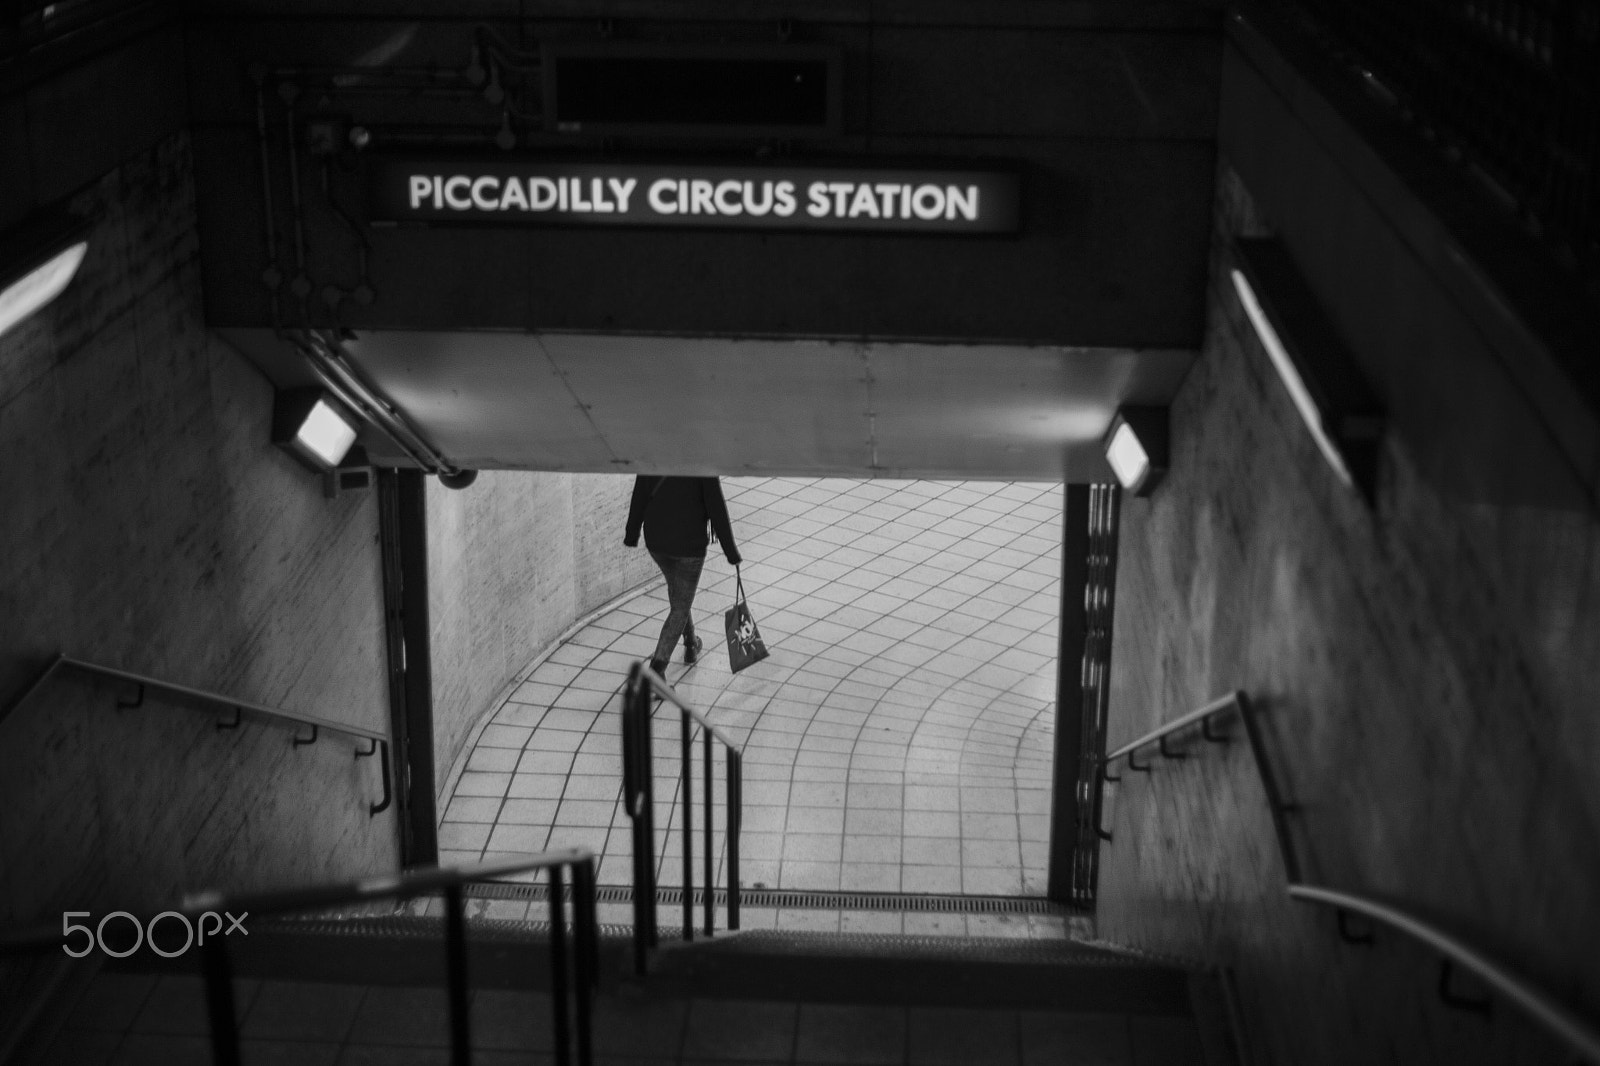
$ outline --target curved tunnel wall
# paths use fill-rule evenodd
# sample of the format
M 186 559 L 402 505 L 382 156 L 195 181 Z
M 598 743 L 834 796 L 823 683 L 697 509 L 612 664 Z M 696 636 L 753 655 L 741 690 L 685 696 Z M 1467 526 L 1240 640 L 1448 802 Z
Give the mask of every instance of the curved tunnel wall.
M 621 545 L 633 481 L 632 476 L 486 472 L 468 489 L 454 492 L 431 480 L 427 483 L 429 599 L 434 697 L 434 768 L 436 785 L 443 787 L 476 722 L 522 669 L 575 621 L 614 598 L 659 574 L 646 551 Z

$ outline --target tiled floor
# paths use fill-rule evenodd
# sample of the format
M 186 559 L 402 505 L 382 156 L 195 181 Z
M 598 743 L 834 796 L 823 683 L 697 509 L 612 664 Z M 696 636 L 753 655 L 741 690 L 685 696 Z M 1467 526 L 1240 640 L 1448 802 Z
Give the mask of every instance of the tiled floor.
M 1043 895 L 1045 882 L 1059 601 L 1060 489 L 1052 484 L 958 483 L 728 478 L 723 482 L 744 563 L 744 585 L 772 657 L 735 676 L 729 673 L 720 617 L 733 598 L 733 571 L 713 546 L 694 609 L 707 654 L 692 670 L 676 662 L 668 672 L 678 691 L 744 745 L 745 784 L 740 880 L 747 886 L 913 892 Z M 533 669 L 486 726 L 443 811 L 441 863 L 581 845 L 602 855 L 601 883 L 629 882 L 629 825 L 620 804 L 619 686 L 630 663 L 650 654 L 667 607 L 660 583 L 576 632 Z M 676 827 L 677 722 L 664 710 L 657 715 L 658 831 Z M 681 880 L 681 850 L 669 839 L 658 847 L 662 885 Z
M 859 1064 L 890 1066 L 1042 1066 L 1065 1062 L 1093 1062 L 1114 1066 L 1194 1064 L 1192 1028 L 1186 1019 L 1018 1010 L 875 1006 L 785 1002 L 603 997 L 596 1002 L 593 1028 L 597 1062 L 607 1066 L 693 1066 L 700 1063 Z M 241 980 L 236 991 L 244 1066 L 329 1066 L 437 1064 L 447 1062 L 448 1010 L 443 990 Z M 196 1066 L 211 1063 L 203 994 L 198 977 L 101 973 L 79 1001 L 42 1062 L 67 1066 Z M 536 992 L 480 990 L 472 996 L 474 1062 L 494 1066 L 552 1064 L 549 998 Z

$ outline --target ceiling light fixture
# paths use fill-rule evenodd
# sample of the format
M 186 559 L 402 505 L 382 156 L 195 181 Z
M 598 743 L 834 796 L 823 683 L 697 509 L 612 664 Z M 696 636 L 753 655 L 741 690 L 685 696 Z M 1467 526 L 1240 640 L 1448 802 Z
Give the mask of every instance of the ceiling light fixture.
M 336 470 L 354 445 L 361 425 L 328 391 L 314 387 L 282 391 L 275 396 L 272 440 L 313 472 L 323 474 Z
M 1107 460 L 1119 482 L 1125 490 L 1137 496 L 1148 496 L 1165 474 L 1169 460 L 1168 410 L 1164 407 L 1128 406 L 1119 409 L 1103 439 L 1103 446 Z

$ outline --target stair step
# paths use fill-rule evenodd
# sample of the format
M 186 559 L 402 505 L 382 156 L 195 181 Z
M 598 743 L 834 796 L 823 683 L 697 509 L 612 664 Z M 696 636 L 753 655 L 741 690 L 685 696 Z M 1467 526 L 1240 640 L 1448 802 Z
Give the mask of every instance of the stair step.
M 652 960 L 652 975 L 703 998 L 744 998 L 886 1005 L 995 1007 L 1137 1014 L 1186 1014 L 1189 1010 L 1188 973 L 1104 948 L 1065 941 L 753 931 L 706 943 L 667 945 Z
M 739 1000 L 790 1000 L 883 1005 L 1001 1007 L 1165 1015 L 1189 1012 L 1188 974 L 1182 969 L 1155 963 L 1109 948 L 1075 942 L 756 930 L 685 942 L 671 929 L 661 931 L 661 949 L 652 954 L 648 986 L 670 988 L 673 996 Z M 273 921 L 252 924 L 248 942 L 229 944 L 237 976 L 387 986 L 438 986 L 444 982 L 443 921 L 437 918 L 393 915 L 378 917 Z M 542 923 L 479 919 L 468 923 L 468 971 L 474 988 L 549 989 L 548 927 Z M 632 931 L 615 927 L 602 928 L 600 978 L 603 992 L 632 983 Z M 134 957 L 117 968 L 147 970 L 193 970 L 194 961 Z
M 1192 1017 L 1051 1009 L 843 1004 L 796 1000 L 712 999 L 678 996 L 671 988 L 631 986 L 597 998 L 592 1021 L 597 1066 L 701 1066 L 709 1062 L 793 1066 L 798 1063 L 853 1062 L 910 1066 L 946 1066 L 954 1062 L 1012 1066 L 1093 1062 L 1174 1066 L 1223 1066 L 1231 1060 L 1209 1057 Z M 240 981 L 236 994 L 248 1061 L 408 1063 L 448 1061 L 449 1005 L 441 988 L 345 985 L 288 980 Z M 46 1053 L 29 1063 L 110 1061 L 110 1048 L 123 1047 L 115 1062 L 162 1064 L 206 1061 L 207 1006 L 199 976 L 101 973 L 81 998 L 63 1005 L 64 1021 L 41 1042 Z M 487 989 L 473 994 L 471 1036 L 480 1062 L 548 1062 L 554 1041 L 549 996 L 536 991 Z M 83 1052 L 102 1048 L 96 1059 Z
M 761 930 L 684 943 L 666 929 L 646 980 L 633 979 L 631 935 L 601 938 L 600 988 L 593 1005 L 597 1064 L 739 1061 L 748 1062 L 884 1061 L 921 1066 L 980 1059 L 1008 1066 L 1040 1062 L 1161 1062 L 1169 1066 L 1218 1066 L 1231 1060 L 1206 1053 L 1207 1037 L 1190 1008 L 1196 975 L 1104 946 L 1064 941 L 842 934 Z M 246 1039 L 315 1041 L 313 1022 L 329 1033 L 317 1055 L 363 1055 L 362 1062 L 440 1059 L 448 1030 L 442 919 L 401 915 L 251 922 L 248 938 L 228 941 Z M 524 921 L 476 919 L 467 926 L 474 1043 L 486 1053 L 546 1055 L 552 1045 L 548 927 Z M 168 961 L 144 952 L 105 967 L 82 1005 L 63 1004 L 64 1022 L 46 1038 L 57 1058 L 104 1027 L 105 1005 L 119 996 L 127 1000 L 125 1030 L 165 1056 L 161 1040 L 198 1052 L 207 1029 L 205 997 L 195 952 Z

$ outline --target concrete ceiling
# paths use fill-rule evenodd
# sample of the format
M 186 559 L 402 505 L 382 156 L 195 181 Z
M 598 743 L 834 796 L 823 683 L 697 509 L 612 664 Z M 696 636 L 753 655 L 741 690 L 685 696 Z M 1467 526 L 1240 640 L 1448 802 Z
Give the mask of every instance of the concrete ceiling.
M 707 139 L 646 130 L 619 139 L 541 127 L 542 81 L 504 69 L 507 107 L 489 103 L 467 74 L 486 31 L 526 43 L 596 40 L 592 21 L 617 6 L 580 0 L 520 19 L 439 9 L 415 25 L 344 4 L 308 22 L 300 4 L 243 19 L 224 9 L 184 21 L 206 318 L 286 385 L 306 378 L 272 330 L 285 322 L 357 331 L 349 356 L 452 464 L 477 469 L 1107 480 L 1099 441 L 1119 404 L 1169 401 L 1202 339 L 1212 212 L 1221 8 L 1214 4 L 1041 3 L 895 6 L 855 0 L 808 11 L 799 40 L 843 50 L 839 134 L 783 145 L 781 157 L 854 168 L 920 166 L 991 169 L 1019 176 L 1022 210 L 1017 233 L 991 237 L 528 225 L 391 225 L 369 194 L 379 160 L 416 153 L 469 162 L 481 153 L 531 166 L 552 158 L 759 163 L 775 148 L 763 138 Z M 793 5 L 777 0 L 727 5 L 643 1 L 618 18 L 624 41 L 766 40 Z M 282 133 L 314 114 L 368 131 L 368 149 L 345 148 L 346 137 L 297 153 Z M 364 437 L 378 462 L 400 462 L 393 446 Z M 260 100 L 250 71 L 273 71 Z M 507 116 L 514 149 L 496 147 Z
M 543 333 L 365 332 L 346 346 L 354 361 L 443 455 L 464 468 L 571 471 L 1097 480 L 1110 479 L 1099 443 L 1119 403 L 1163 403 L 1171 397 L 1195 356 L 1187 351 L 763 339 L 709 339 Z M 224 334 L 282 384 L 296 383 L 269 331 L 225 330 Z M 399 458 L 379 440 L 368 445 L 379 462 Z

